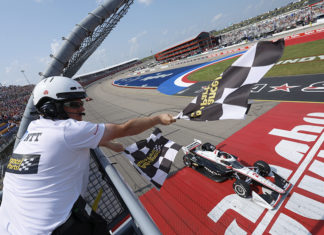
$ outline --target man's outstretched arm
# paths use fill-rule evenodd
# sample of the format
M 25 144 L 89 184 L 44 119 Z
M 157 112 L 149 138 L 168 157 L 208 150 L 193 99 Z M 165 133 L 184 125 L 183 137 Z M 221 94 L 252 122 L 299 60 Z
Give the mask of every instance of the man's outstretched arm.
M 169 125 L 176 121 L 170 114 L 160 114 L 160 115 L 148 117 L 143 117 L 132 119 L 122 124 L 105 124 L 105 129 L 104 134 L 99 144 L 101 146 L 106 146 L 108 142 L 114 139 L 120 138 L 122 137 L 135 135 L 144 132 L 144 131 L 153 127 L 159 124 L 164 125 Z

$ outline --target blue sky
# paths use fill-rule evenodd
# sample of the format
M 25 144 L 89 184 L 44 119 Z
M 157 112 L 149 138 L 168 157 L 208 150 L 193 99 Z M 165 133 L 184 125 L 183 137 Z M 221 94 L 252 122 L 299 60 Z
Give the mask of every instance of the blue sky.
M 197 35 L 203 31 L 210 31 L 216 29 L 222 29 L 229 25 L 288 4 L 296 0 L 229 0 L 225 1 L 211 0 L 135 0 L 128 12 L 108 36 L 103 43 L 81 68 L 77 74 L 86 73 L 97 70 L 135 58 L 143 58 L 158 52 L 172 45 Z M 39 72 L 44 72 L 50 60 L 49 54 L 55 54 L 62 42 L 61 37 L 69 35 L 74 26 L 98 6 L 101 0 L 2 0 L 1 7 L 0 21 L 2 25 L 2 30 L 0 40 L 0 84 L 5 85 L 26 85 L 28 80 L 35 85 L 40 79 Z

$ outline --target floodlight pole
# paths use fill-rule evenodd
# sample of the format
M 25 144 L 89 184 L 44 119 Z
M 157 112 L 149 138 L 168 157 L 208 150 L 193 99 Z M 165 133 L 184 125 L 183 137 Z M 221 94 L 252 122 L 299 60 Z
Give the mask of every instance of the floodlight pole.
M 26 75 L 24 70 L 21 70 L 21 72 L 26 80 L 29 86 L 31 84 Z

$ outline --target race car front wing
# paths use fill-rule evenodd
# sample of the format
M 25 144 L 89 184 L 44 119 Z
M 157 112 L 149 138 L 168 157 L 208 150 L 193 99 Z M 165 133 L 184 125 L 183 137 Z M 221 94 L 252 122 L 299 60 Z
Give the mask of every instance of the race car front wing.
M 282 177 L 274 172 L 272 172 L 274 180 L 274 184 L 276 185 L 285 191 L 285 193 L 281 194 L 268 188 L 266 188 L 262 187 L 262 191 L 263 193 L 258 194 L 257 192 L 253 191 L 252 192 L 252 200 L 256 203 L 268 209 L 275 209 L 281 200 L 283 196 L 287 194 L 292 185 L 289 181 L 286 180 Z

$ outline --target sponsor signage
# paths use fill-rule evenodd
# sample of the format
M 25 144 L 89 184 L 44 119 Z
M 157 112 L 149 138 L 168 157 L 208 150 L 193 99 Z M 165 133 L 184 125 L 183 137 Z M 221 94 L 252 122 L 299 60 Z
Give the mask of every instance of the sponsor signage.
M 253 86 L 250 94 L 249 99 L 262 100 L 287 101 L 312 102 L 324 102 L 324 74 L 318 74 L 316 75 L 304 75 L 284 77 L 279 78 L 275 77 L 261 79 L 259 83 Z
M 237 155 L 251 163 L 258 158 L 267 161 L 280 174 L 284 176 L 292 183 L 293 187 L 288 195 L 275 210 L 267 210 L 251 205 L 242 204 L 235 195 L 226 195 L 207 215 L 216 223 L 227 214 L 232 214 L 232 218 L 228 221 L 227 232 L 233 232 L 238 231 L 255 234 L 261 234 L 265 233 L 276 234 L 324 234 L 324 228 L 324 143 L 324 104 L 299 104 L 281 103 L 271 110 L 223 142 L 227 151 Z

